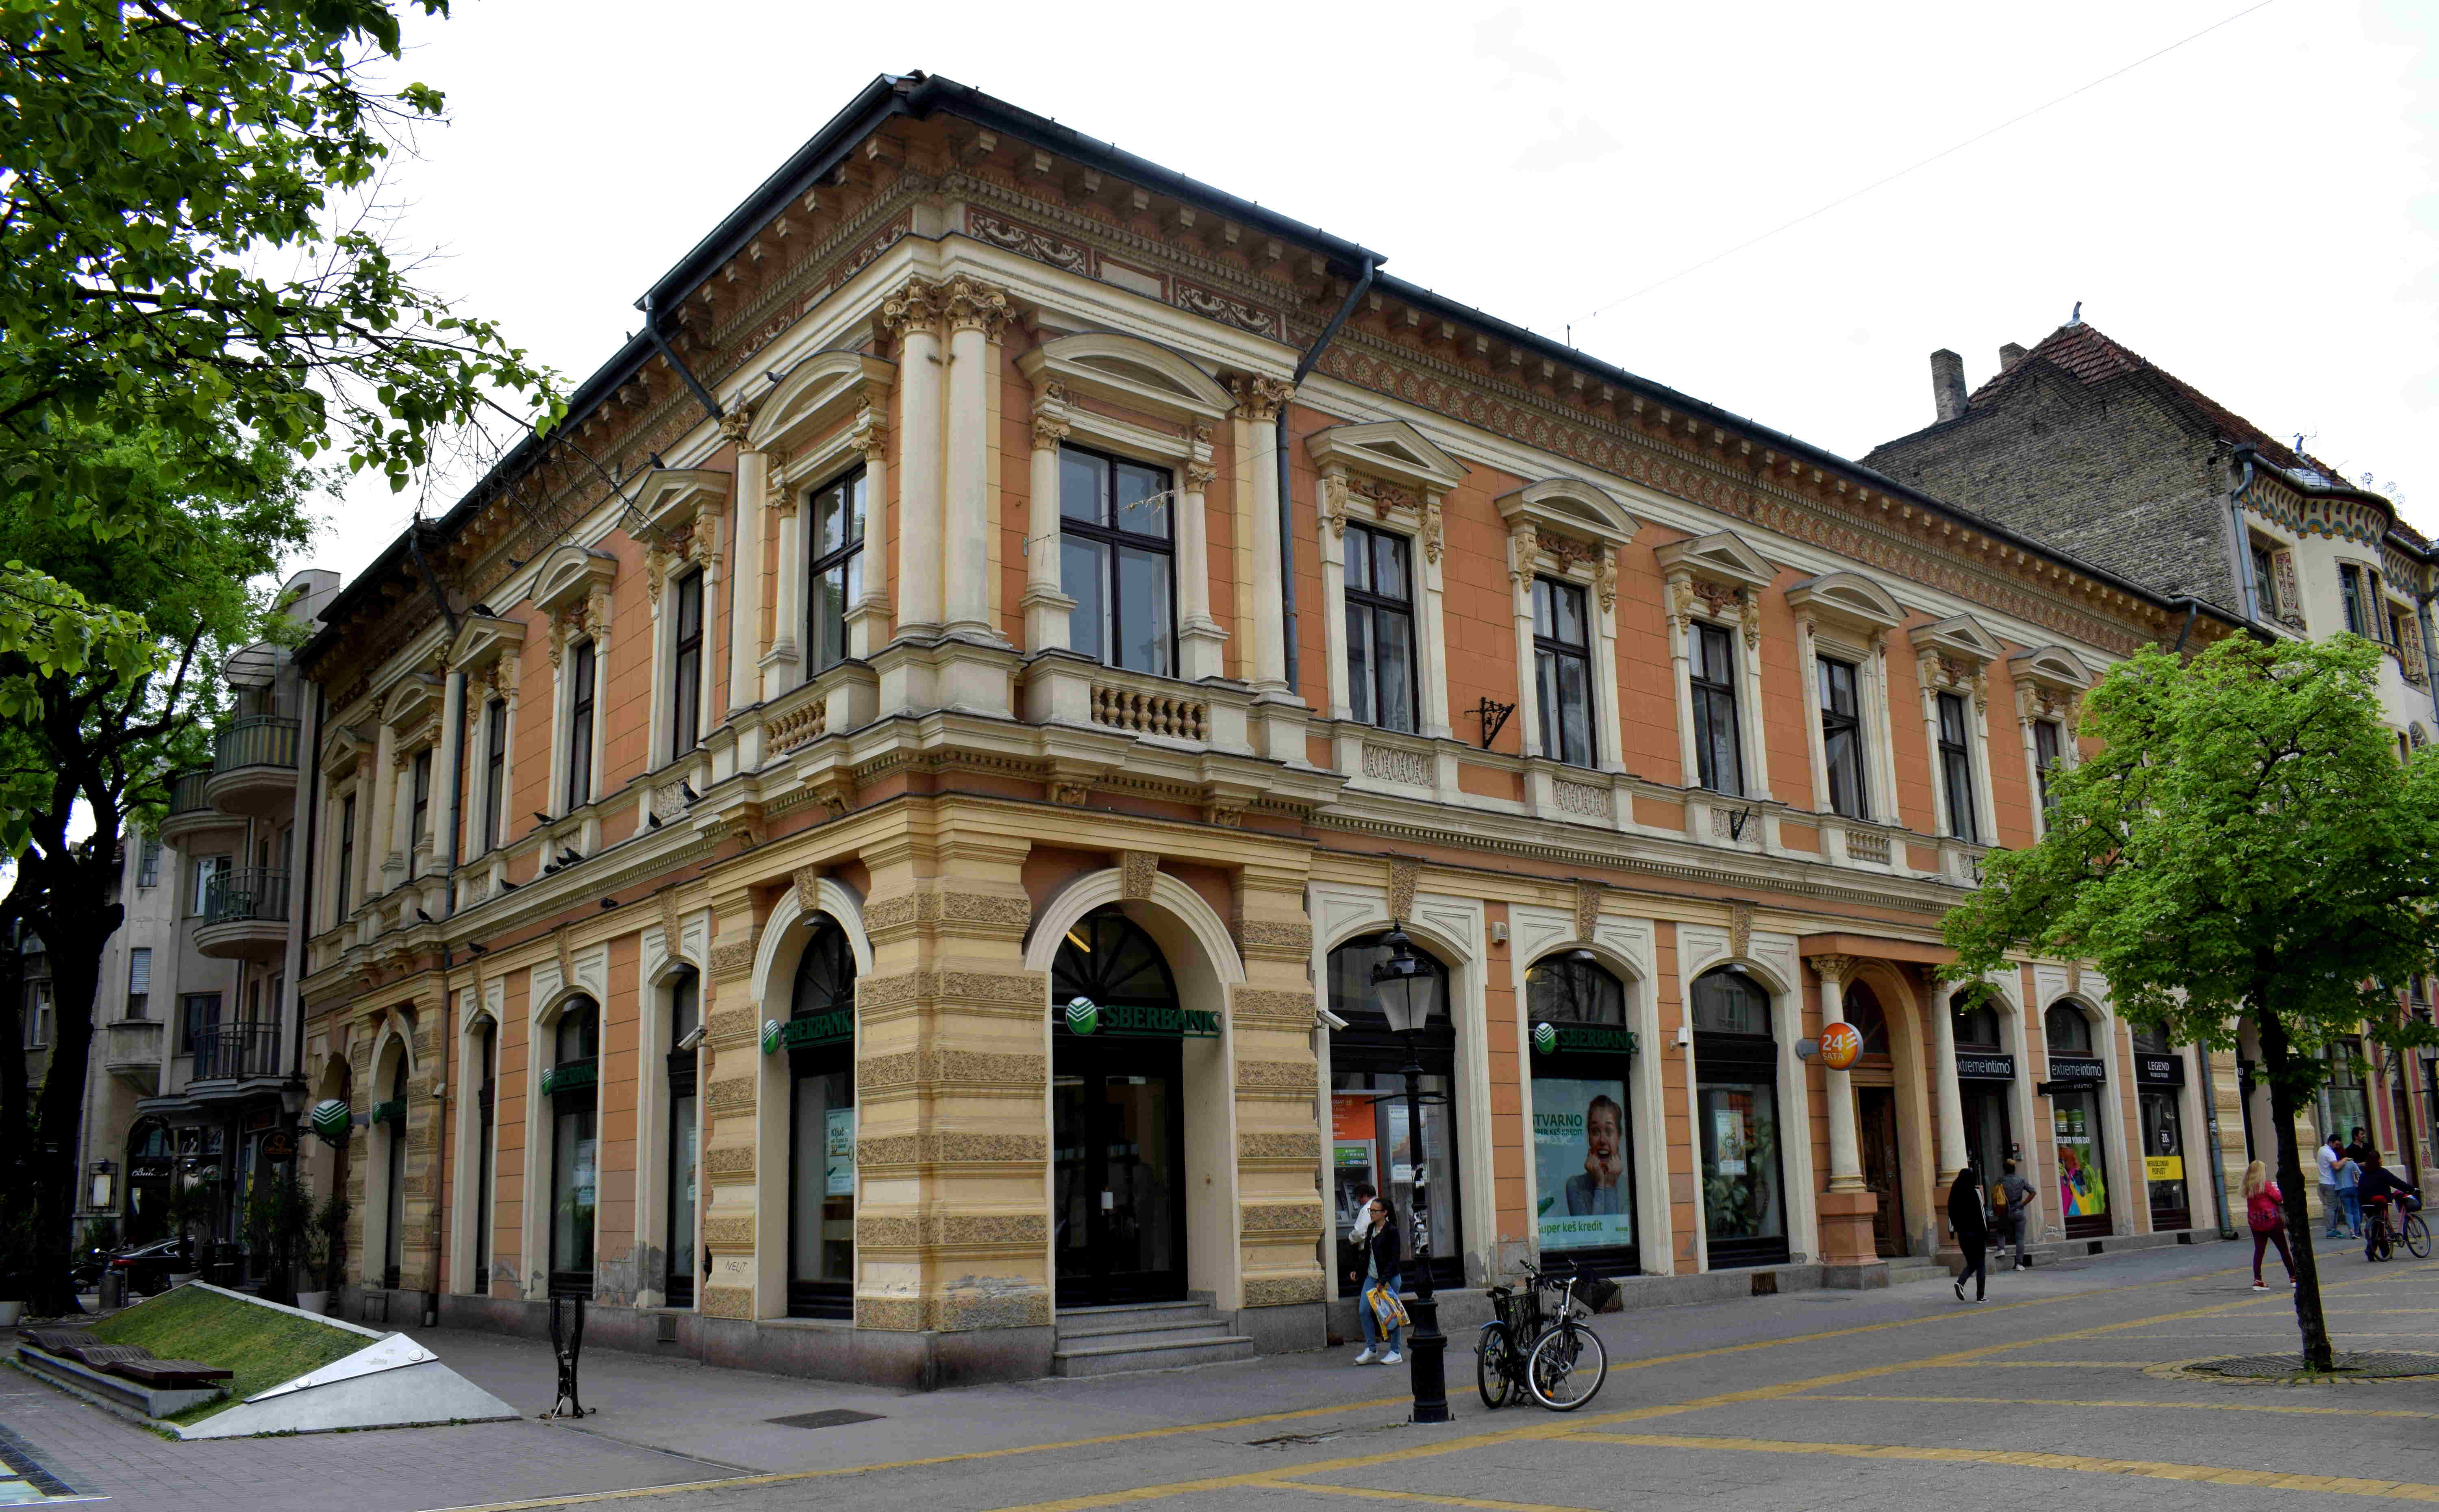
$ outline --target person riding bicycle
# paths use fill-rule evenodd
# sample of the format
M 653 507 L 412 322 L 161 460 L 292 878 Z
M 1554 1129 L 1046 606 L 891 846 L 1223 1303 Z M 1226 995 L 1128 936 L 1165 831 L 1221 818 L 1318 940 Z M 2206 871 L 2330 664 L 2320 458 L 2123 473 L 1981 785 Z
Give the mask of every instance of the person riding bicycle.
M 2366 1151 L 2358 1188 L 2359 1199 L 2364 1205 L 2368 1219 L 2365 1225 L 2367 1260 L 2377 1258 L 2378 1238 L 2383 1231 L 2393 1235 L 2395 1231 L 2389 1221 L 2393 1197 L 2401 1211 L 2409 1199 L 2415 1207 L 2419 1205 L 2419 1193 L 2415 1186 L 2384 1166 L 2376 1151 Z

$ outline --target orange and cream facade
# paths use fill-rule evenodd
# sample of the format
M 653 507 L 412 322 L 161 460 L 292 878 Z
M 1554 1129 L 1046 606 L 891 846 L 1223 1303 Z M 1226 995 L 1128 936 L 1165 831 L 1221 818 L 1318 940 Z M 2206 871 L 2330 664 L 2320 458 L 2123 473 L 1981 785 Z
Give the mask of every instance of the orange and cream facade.
M 1944 1183 L 2013 1155 L 2043 1194 L 2035 1234 L 2118 1242 L 2217 1226 L 2206 1130 L 2234 1062 L 2134 1041 L 2089 970 L 2027 960 L 1980 1013 L 1951 1012 L 1937 926 L 1992 845 L 2027 844 L 2091 679 L 2139 646 L 2230 632 L 2208 606 L 2155 597 L 1845 462 L 1389 278 L 1374 255 L 942 80 L 880 79 L 647 297 L 647 329 L 578 393 L 569 418 L 343 592 L 299 661 L 325 694 L 306 1005 L 308 1082 L 355 1113 L 316 1168 L 357 1199 L 349 1305 L 533 1327 L 549 1295 L 591 1296 L 595 1336 L 802 1373 L 928 1384 L 1320 1345 L 1349 1282 L 1343 1236 L 1359 1184 L 1383 1188 L 1446 1288 L 1480 1289 L 1527 1256 L 1570 1254 L 1659 1296 L 1885 1280 L 1890 1258 L 1937 1254 Z M 1395 922 L 1428 959 L 1426 1028 L 1394 1035 L 1369 974 Z M 1147 1339 L 1144 1309 L 1195 1304 L 1220 1326 Z M 1863 1053 L 1841 1072 L 1802 1052 L 1843 1019 Z M 1413 1130 L 1400 1094 L 1417 1065 L 1430 1096 Z

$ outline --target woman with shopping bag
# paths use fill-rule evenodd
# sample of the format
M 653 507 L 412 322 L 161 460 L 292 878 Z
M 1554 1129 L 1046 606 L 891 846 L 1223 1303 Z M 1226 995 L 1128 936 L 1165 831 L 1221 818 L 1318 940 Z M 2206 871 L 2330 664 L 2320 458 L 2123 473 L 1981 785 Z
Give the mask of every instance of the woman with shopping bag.
M 1358 1298 L 1366 1346 L 1355 1359 L 1355 1364 L 1401 1363 L 1407 1315 L 1398 1295 L 1404 1252 L 1400 1225 L 1385 1200 L 1375 1195 L 1361 1213 L 1348 1238 L 1367 1255 Z

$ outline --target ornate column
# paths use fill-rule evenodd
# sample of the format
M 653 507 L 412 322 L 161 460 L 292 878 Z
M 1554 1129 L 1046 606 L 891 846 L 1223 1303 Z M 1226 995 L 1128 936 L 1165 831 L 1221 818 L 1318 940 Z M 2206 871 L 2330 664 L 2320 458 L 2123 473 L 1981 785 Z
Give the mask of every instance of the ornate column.
M 799 632 L 803 618 L 803 557 L 799 548 L 802 527 L 799 491 L 782 476 L 788 460 L 784 453 L 774 456 L 768 470 L 767 500 L 777 521 L 777 561 L 774 597 L 773 636 L 769 649 L 759 658 L 761 698 L 774 698 L 799 682 Z
M 1026 649 L 1029 652 L 1070 646 L 1070 615 L 1077 600 L 1063 593 L 1059 531 L 1060 444 L 1068 434 L 1065 388 L 1056 382 L 1044 385 L 1033 411 L 1029 481 L 1029 513 L 1025 557 L 1027 584 L 1023 602 Z
M 861 592 L 847 614 L 850 655 L 865 658 L 888 640 L 890 626 L 887 430 L 879 414 L 867 405 L 862 408 L 854 424 L 854 442 L 865 468 L 865 500 L 863 567 Z
M 1953 1015 L 1949 1006 L 1947 987 L 1938 966 L 1926 964 L 1917 968 L 1925 987 L 1922 1010 L 1932 1023 L 1934 1047 L 1932 1075 L 1935 1108 L 1939 1189 L 1944 1191 L 1967 1160 L 1955 1047 Z
M 1538 756 L 1542 748 L 1534 641 L 1532 591 L 1538 564 L 1538 526 L 1529 518 L 1519 517 L 1508 524 L 1508 574 L 1511 583 L 1511 606 L 1516 636 L 1518 678 L 1518 706 L 1513 718 L 1519 732 L 1518 752 L 1526 756 Z
M 462 740 L 456 737 L 467 727 L 467 678 L 460 672 L 444 672 L 443 710 L 436 738 L 433 790 L 435 884 L 441 882 L 454 863 L 464 862 L 468 848 L 459 838 L 461 831 L 459 762 Z M 428 910 L 437 916 L 441 910 L 427 903 Z
M 740 406 L 722 418 L 720 431 L 736 445 L 735 544 L 729 631 L 728 711 L 733 715 L 759 699 L 760 595 L 762 569 L 761 518 L 767 484 L 767 457 L 748 440 L 749 414 Z
M 1825 1067 L 1825 1099 L 1828 1119 L 1829 1191 L 1863 1191 L 1857 1139 L 1854 1098 L 1849 1072 Z M 1825 1033 L 1831 1024 L 1843 1023 L 1842 988 L 1854 970 L 1854 958 L 1841 955 L 1816 955 L 1807 959 L 1820 978 L 1821 1020 Z
M 997 641 L 1003 639 L 991 618 L 988 566 L 991 520 L 988 459 L 991 442 L 988 400 L 997 344 L 1014 311 L 1006 292 L 959 276 L 944 287 L 950 339 L 943 547 L 939 563 L 945 575 L 946 632 Z
M 1286 681 L 1283 549 L 1280 536 L 1276 417 L 1293 390 L 1286 382 L 1257 377 L 1237 383 L 1238 415 L 1249 427 L 1253 443 L 1251 488 L 1255 525 L 1252 685 L 1260 694 L 1296 696 Z
M 351 886 L 361 882 L 361 891 L 354 896 L 357 905 L 387 889 L 383 877 L 394 838 L 392 812 L 396 801 L 397 732 L 385 720 L 377 726 L 375 750 L 369 775 L 371 790 L 366 826 L 367 844 L 362 853 L 363 877 L 351 880 Z
M 897 336 L 899 347 L 899 629 L 902 633 L 936 634 L 942 620 L 941 351 L 938 332 L 939 293 L 933 283 L 917 278 L 883 302 L 879 321 Z
M 1221 650 L 1227 634 L 1211 614 L 1205 494 L 1216 474 L 1212 462 L 1210 427 L 1197 426 L 1194 433 L 1193 454 L 1181 473 L 1177 562 L 1179 616 L 1180 675 L 1189 681 L 1220 676 L 1222 668 Z

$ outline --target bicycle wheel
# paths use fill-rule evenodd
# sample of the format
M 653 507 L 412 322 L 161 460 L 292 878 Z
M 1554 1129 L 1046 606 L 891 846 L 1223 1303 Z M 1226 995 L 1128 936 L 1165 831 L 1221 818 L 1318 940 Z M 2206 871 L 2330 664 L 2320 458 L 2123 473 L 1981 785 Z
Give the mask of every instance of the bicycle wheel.
M 1487 1408 L 1498 1409 L 1510 1400 L 1514 1386 L 1511 1351 L 1505 1328 L 1494 1326 L 1481 1331 L 1477 1347 L 1477 1386 L 1480 1396 Z
M 1606 1379 L 1606 1350 L 1598 1337 L 1590 1330 L 1569 1322 L 1553 1326 L 1536 1343 L 1526 1363 L 1525 1380 L 1533 1398 L 1544 1408 L 1556 1412 L 1575 1411 L 1591 1401 Z
M 2408 1213 L 2404 1218 L 2400 1226 L 2403 1242 L 2411 1254 L 2417 1258 L 2428 1258 L 2430 1249 L 2429 1229 L 2418 1213 Z

